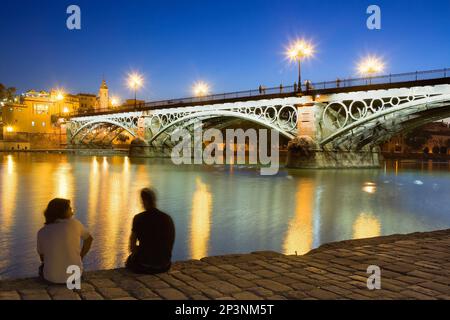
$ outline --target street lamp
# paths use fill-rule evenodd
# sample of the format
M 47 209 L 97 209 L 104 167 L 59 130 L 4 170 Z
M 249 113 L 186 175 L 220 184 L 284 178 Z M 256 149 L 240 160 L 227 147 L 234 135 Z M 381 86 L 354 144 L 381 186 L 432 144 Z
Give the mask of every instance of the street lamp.
M 371 81 L 371 77 L 376 74 L 382 73 L 385 69 L 385 65 L 381 58 L 374 56 L 368 56 L 360 61 L 357 66 L 358 72 L 360 75 L 369 77 L 369 81 Z
M 312 57 L 315 51 L 315 49 L 313 45 L 305 40 L 301 39 L 303 40 L 298 40 L 291 44 L 287 50 L 286 55 L 292 62 L 298 62 L 298 87 L 300 93 L 301 91 L 301 63 L 302 59 L 306 59 Z
M 143 76 L 137 73 L 133 73 L 128 75 L 127 84 L 128 82 L 128 87 L 132 90 L 134 90 L 134 94 L 135 106 L 136 109 L 137 100 L 136 96 L 137 92 L 137 90 L 141 88 L 143 85 L 144 81 Z
M 116 97 L 118 96 L 113 96 L 111 99 L 111 103 L 112 107 L 116 107 L 119 106 L 120 102 L 120 98 Z
M 7 126 L 6 129 L 7 134 L 8 133 L 12 133 L 14 131 L 12 126 Z
M 210 86 L 206 83 L 202 81 L 198 82 L 197 82 L 193 85 L 192 90 L 193 94 L 197 97 L 201 97 L 209 95 L 210 91 Z

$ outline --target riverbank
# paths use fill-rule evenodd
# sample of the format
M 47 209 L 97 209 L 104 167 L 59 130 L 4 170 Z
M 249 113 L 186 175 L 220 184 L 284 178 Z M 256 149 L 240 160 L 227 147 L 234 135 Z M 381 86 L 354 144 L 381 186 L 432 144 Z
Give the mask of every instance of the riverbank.
M 259 252 L 244 254 L 209 257 L 198 260 L 176 262 L 168 273 L 157 275 L 134 275 L 123 269 L 106 270 L 86 272 L 81 291 L 70 291 L 64 286 L 49 286 L 34 278 L 28 279 L 6 280 L 0 282 L 0 299 L 7 300 L 52 300 L 69 299 L 82 300 L 112 299 L 125 300 L 143 299 L 148 300 L 175 299 L 268 300 L 281 299 L 450 299 L 450 229 L 439 231 L 387 236 L 368 239 L 351 240 L 326 244 L 302 256 L 285 255 L 274 252 Z M 370 264 L 381 267 L 381 290 L 371 290 L 367 288 L 367 268 Z

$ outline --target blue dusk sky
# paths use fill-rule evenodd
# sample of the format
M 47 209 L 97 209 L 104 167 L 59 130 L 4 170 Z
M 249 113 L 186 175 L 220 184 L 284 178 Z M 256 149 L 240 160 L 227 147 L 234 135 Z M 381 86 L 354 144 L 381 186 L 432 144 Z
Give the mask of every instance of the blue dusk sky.
M 201 80 L 210 83 L 213 93 L 255 89 L 261 84 L 266 86 L 291 85 L 297 78 L 297 68 L 285 59 L 284 52 L 290 41 L 301 37 L 314 42 L 317 51 L 314 57 L 303 64 L 303 78 L 318 81 L 355 76 L 357 61 L 369 54 L 381 56 L 386 62 L 386 73 L 394 73 L 450 67 L 450 1 L 414 0 L 367 1 L 363 0 L 332 1 L 200 0 L 183 1 L 95 0 L 48 1 L 2 0 L 0 15 L 0 82 L 17 88 L 21 92 L 31 89 L 43 90 L 59 87 L 73 93 L 83 92 L 96 93 L 104 75 L 112 93 L 124 99 L 134 96 L 125 86 L 126 75 L 133 70 L 144 74 L 146 85 L 138 94 L 138 98 L 153 100 L 189 96 L 193 82 Z M 81 7 L 81 30 L 68 30 L 66 26 L 66 9 L 71 3 Z M 381 7 L 381 30 L 368 30 L 366 9 L 371 3 Z

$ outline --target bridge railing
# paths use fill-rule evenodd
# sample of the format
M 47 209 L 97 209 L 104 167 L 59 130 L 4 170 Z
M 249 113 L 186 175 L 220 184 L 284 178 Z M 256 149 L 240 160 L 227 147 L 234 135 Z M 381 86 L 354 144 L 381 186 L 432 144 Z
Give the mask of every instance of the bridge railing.
M 299 89 L 296 84 L 289 86 L 280 86 L 268 88 L 261 86 L 258 89 L 219 94 L 215 94 L 199 97 L 192 97 L 155 101 L 137 104 L 136 106 L 130 105 L 114 109 L 99 109 L 83 112 L 67 113 L 59 116 L 68 117 L 119 112 L 128 112 L 157 109 L 172 107 L 179 105 L 201 103 L 212 103 L 216 101 L 229 100 L 243 98 L 268 96 L 299 93 Z M 376 85 L 437 79 L 446 78 L 450 77 L 450 68 L 404 73 L 369 77 L 353 78 L 343 79 L 345 78 L 338 78 L 332 81 L 318 82 L 314 83 L 307 80 L 301 87 L 301 92 L 306 92 L 316 90 L 318 91 L 323 90 Z

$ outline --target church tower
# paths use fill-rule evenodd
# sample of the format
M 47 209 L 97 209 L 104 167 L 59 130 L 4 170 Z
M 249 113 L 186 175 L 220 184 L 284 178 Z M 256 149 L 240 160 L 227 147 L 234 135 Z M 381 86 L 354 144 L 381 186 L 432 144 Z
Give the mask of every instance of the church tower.
M 107 109 L 109 106 L 109 90 L 104 79 L 103 78 L 101 86 L 99 90 L 99 100 L 98 107 L 101 109 Z

